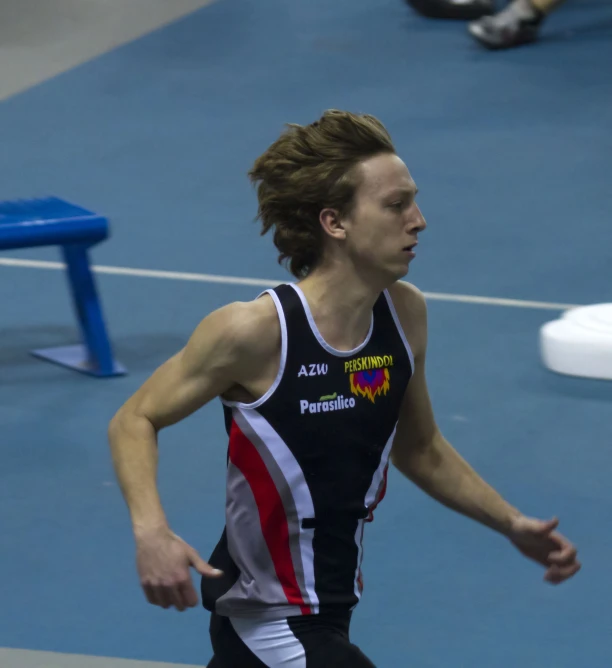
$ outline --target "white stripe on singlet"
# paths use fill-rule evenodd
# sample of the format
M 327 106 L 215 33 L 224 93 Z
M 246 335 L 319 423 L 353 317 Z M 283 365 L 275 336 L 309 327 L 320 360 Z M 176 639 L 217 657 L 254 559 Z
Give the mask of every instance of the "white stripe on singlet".
M 264 621 L 247 618 L 239 618 L 233 617 L 229 619 L 237 634 L 254 655 L 270 668 L 306 668 L 306 657 L 304 647 L 292 632 L 286 619 L 269 621 Z
M 379 495 L 387 466 L 397 427 L 397 423 L 386 444 L 378 467 L 373 476 L 371 485 L 365 497 L 365 507 L 370 511 L 374 505 L 377 505 L 380 501 Z M 361 569 L 363 558 L 363 542 L 364 526 L 365 520 L 359 520 L 355 538 L 358 549 L 358 561 L 355 576 L 354 592 L 359 601 L 361 597 L 359 580 L 361 573 Z

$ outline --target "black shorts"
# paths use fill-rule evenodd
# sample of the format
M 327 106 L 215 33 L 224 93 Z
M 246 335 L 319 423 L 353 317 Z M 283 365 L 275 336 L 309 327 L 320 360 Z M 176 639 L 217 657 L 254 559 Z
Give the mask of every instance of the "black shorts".
M 207 668 L 375 668 L 374 664 L 349 639 L 349 629 L 351 612 L 340 614 L 327 615 L 323 614 L 290 617 L 282 620 L 268 621 L 222 617 L 214 613 L 211 617 L 210 632 L 214 655 Z

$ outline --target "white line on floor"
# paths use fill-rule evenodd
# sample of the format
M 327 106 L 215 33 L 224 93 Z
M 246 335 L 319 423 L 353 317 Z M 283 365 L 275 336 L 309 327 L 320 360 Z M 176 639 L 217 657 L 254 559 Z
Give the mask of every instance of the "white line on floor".
M 210 274 L 192 273 L 110 266 L 93 265 L 92 269 L 95 273 L 102 274 L 117 275 L 197 282 L 213 283 L 229 285 L 243 285 L 261 287 L 276 287 L 281 281 L 277 280 L 240 277 Z M 429 292 L 424 291 L 425 297 L 430 300 L 500 306 L 508 307 L 562 311 L 576 307 L 579 305 L 548 302 L 445 293 Z M 66 266 L 60 262 L 41 261 L 11 258 L 0 258 L 0 266 L 55 270 L 63 270 Z

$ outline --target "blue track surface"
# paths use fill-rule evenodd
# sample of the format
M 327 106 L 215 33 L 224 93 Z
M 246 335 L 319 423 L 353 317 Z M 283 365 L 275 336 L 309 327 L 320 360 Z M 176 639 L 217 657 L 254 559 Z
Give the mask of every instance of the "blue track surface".
M 310 122 L 329 106 L 373 113 L 385 121 L 422 192 L 421 205 L 429 225 L 410 279 L 424 290 L 576 303 L 612 301 L 612 76 L 612 3 L 600 1 L 570 2 L 549 20 L 540 45 L 500 54 L 484 52 L 471 43 L 462 25 L 418 19 L 400 0 L 313 0 L 309 2 L 222 0 L 204 10 L 0 104 L 0 198 L 54 194 L 110 216 L 114 237 L 93 253 L 98 264 L 283 279 L 270 239 L 260 239 L 254 223 L 255 199 L 245 172 L 287 121 Z M 396 475 L 366 537 L 364 598 L 355 615 L 353 637 L 377 665 L 393 667 L 604 668 L 612 665 L 610 633 L 611 559 L 612 385 L 553 376 L 540 367 L 536 332 L 555 312 L 431 302 L 429 381 L 439 422 L 448 438 L 495 487 L 528 514 L 560 516 L 562 530 L 579 545 L 585 569 L 575 580 L 557 589 L 541 583 L 541 572 L 494 535 L 435 504 Z M 100 277 L 99 284 L 115 346 L 131 375 L 108 381 L 89 379 L 28 357 L 28 349 L 72 342 L 75 330 L 64 278 L 59 272 L 0 268 L 0 426 L 0 505 L 2 588 L 0 646 L 204 664 L 210 657 L 206 612 L 173 613 L 148 606 L 138 586 L 129 521 L 112 473 L 106 441 L 107 419 L 158 365 L 177 350 L 204 314 L 228 301 L 253 298 L 258 289 L 116 276 Z M 215 403 L 161 436 L 160 486 L 174 529 L 207 556 L 222 529 L 225 438 L 220 406 Z M 9 253 L 14 257 L 58 259 L 53 249 Z

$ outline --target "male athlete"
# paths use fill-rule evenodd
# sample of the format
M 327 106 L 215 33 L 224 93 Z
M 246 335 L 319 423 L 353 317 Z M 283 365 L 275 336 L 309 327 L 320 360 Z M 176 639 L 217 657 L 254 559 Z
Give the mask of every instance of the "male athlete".
M 214 656 L 208 668 L 280 667 L 284 668 L 373 667 L 372 663 L 349 639 L 349 620 L 362 592 L 363 529 L 385 494 L 388 462 L 438 501 L 502 534 L 520 551 L 545 567 L 545 580 L 559 584 L 580 570 L 575 548 L 556 531 L 557 521 L 528 518 L 506 502 L 470 468 L 439 432 L 433 416 L 424 373 L 427 338 L 426 307 L 422 294 L 412 285 L 397 281 L 406 275 L 425 222 L 416 201 L 417 187 L 382 124 L 373 117 L 331 110 L 310 126 L 291 125 L 257 160 L 249 176 L 258 185 L 259 217 L 297 281 L 270 290 L 251 302 L 229 304 L 204 318 L 183 350 L 162 365 L 116 414 L 108 428 L 115 471 L 129 508 L 135 535 L 139 578 L 149 603 L 182 611 L 199 603 L 188 568 L 201 573 L 203 605 L 212 612 L 210 630 Z M 217 396 L 222 401 L 229 440 L 227 468 L 226 528 L 208 563 L 170 529 L 156 489 L 157 433 L 192 413 Z

